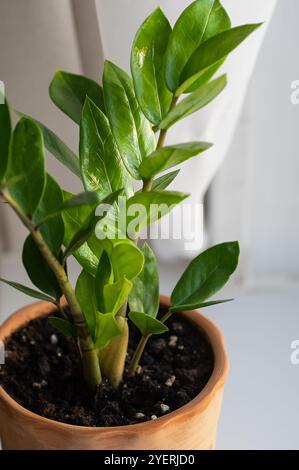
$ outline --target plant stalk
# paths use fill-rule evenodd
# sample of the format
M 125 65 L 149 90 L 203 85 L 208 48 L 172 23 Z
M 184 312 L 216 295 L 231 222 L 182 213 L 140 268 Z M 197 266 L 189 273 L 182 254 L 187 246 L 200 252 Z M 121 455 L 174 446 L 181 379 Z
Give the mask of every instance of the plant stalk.
M 82 359 L 83 376 L 88 386 L 93 389 L 102 382 L 101 373 L 96 349 L 87 327 L 84 316 L 82 312 L 74 291 L 63 267 L 53 254 L 45 242 L 39 229 L 32 223 L 30 219 L 25 216 L 7 191 L 3 191 L 3 196 L 29 231 L 43 257 L 54 274 L 68 303 L 78 335 L 79 343 Z
M 148 342 L 148 341 L 152 335 L 143 335 L 140 340 L 132 359 L 129 370 L 129 374 L 130 376 L 134 376 L 136 374 L 137 368 L 146 346 Z M 173 314 L 175 312 L 168 311 L 160 320 L 161 323 L 165 323 Z
M 118 326 L 120 330 L 120 335 L 112 339 L 107 346 L 102 349 L 99 353 L 100 364 L 104 375 L 108 378 L 112 386 L 117 389 L 121 383 L 123 379 L 123 373 L 124 373 L 126 357 L 128 348 L 129 334 L 128 322 L 126 318 L 120 316 L 116 318 Z
M 132 359 L 129 370 L 129 375 L 134 376 L 136 372 L 138 365 L 143 353 L 149 339 L 150 339 L 151 335 L 143 335 L 137 347 Z M 158 140 L 156 149 L 160 149 L 164 146 L 167 134 L 167 129 L 161 129 Z M 143 186 L 142 191 L 147 192 L 151 191 L 153 183 L 153 177 L 143 181 Z M 169 111 L 171 111 L 175 107 L 179 97 L 173 96 L 172 102 Z M 164 315 L 160 321 L 163 323 L 173 314 L 169 311 Z M 135 243 L 138 244 L 138 237 Z

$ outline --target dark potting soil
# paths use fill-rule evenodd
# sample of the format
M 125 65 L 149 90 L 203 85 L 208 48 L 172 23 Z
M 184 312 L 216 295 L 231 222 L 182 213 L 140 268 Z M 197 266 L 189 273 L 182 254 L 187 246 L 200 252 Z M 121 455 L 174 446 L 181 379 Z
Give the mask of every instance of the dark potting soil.
M 51 326 L 46 317 L 30 322 L 27 326 L 16 332 L 5 343 L 5 365 L 0 367 L 0 383 L 9 394 L 22 406 L 42 416 L 65 423 L 84 426 L 121 426 L 146 421 L 165 415 L 183 406 L 195 397 L 206 385 L 212 373 L 214 365 L 213 352 L 204 332 L 199 330 L 191 323 L 177 315 L 167 322 L 171 331 L 161 336 L 155 336 L 150 339 L 141 362 L 142 368 L 134 378 L 129 378 L 126 373 L 123 384 L 115 391 L 105 379 L 94 395 L 88 391 L 82 382 L 77 348 L 72 339 L 63 336 Z M 141 336 L 134 326 L 130 324 L 131 330 L 127 365 Z

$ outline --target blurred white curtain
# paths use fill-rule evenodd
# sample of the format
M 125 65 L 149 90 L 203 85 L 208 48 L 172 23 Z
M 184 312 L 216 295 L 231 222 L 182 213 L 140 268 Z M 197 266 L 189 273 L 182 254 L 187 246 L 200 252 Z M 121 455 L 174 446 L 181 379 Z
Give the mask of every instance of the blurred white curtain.
M 192 194 L 188 202 L 192 204 L 202 202 L 205 194 L 213 178 L 226 155 L 236 128 L 248 86 L 261 45 L 276 4 L 276 0 L 243 0 L 239 1 L 231 0 L 221 0 L 231 17 L 233 25 L 265 21 L 264 26 L 256 32 L 230 56 L 220 72 L 226 71 L 228 75 L 229 85 L 220 97 L 210 106 L 197 114 L 176 125 L 169 134 L 168 142 L 173 142 L 203 139 L 214 143 L 214 147 L 204 156 L 194 159 L 184 164 L 183 168 L 173 185 L 176 189 Z M 160 5 L 173 24 L 181 11 L 191 2 L 187 0 L 150 0 L 146 1 L 136 0 L 96 0 L 104 55 L 125 69 L 129 70 L 130 49 L 134 34 L 146 16 L 151 12 Z M 193 251 L 184 251 L 184 240 L 161 240 L 153 243 L 161 259 L 168 259 L 190 257 L 194 256 Z
M 24 1 L 14 0 L 0 0 L 0 79 L 5 82 L 7 94 L 14 107 L 33 115 L 45 122 L 64 139 L 72 148 L 77 149 L 78 129 L 51 104 L 47 94 L 48 85 L 56 69 L 60 68 L 79 73 L 85 73 L 95 78 L 100 76 L 104 55 L 128 70 L 129 66 L 130 49 L 134 34 L 145 17 L 159 4 L 173 23 L 185 6 L 192 2 L 188 0 L 108 0 L 28 0 Z M 177 125 L 169 134 L 169 142 L 202 139 L 214 142 L 214 147 L 204 156 L 186 163 L 175 183 L 175 188 L 192 194 L 190 202 L 194 204 L 202 201 L 209 185 L 226 154 L 234 132 L 257 55 L 277 0 L 244 0 L 237 2 L 233 0 L 223 0 L 224 5 L 230 14 L 234 25 L 249 22 L 267 21 L 265 25 L 242 45 L 230 58 L 224 66 L 224 71 L 228 71 L 229 85 L 220 98 L 207 109 Z M 0 246 L 7 251 L 15 251 L 19 249 L 25 233 L 10 212 L 1 207 L 0 230 Z M 190 253 L 184 251 L 183 240 L 169 241 L 158 241 L 157 248 L 161 258 L 184 257 Z M 77 190 L 80 186 L 75 179 L 51 158 L 48 164 L 50 169 L 62 183 L 70 189 Z

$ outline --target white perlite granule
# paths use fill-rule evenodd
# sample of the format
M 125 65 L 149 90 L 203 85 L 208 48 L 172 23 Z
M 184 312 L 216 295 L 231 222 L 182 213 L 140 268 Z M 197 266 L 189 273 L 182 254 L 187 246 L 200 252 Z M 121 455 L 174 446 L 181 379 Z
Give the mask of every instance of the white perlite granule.
M 174 383 L 176 379 L 176 378 L 173 374 L 165 383 L 166 386 L 171 387 L 172 387 L 172 386 Z
M 170 410 L 170 407 L 167 405 L 162 403 L 160 406 L 160 410 L 161 408 L 162 413 L 165 413 Z

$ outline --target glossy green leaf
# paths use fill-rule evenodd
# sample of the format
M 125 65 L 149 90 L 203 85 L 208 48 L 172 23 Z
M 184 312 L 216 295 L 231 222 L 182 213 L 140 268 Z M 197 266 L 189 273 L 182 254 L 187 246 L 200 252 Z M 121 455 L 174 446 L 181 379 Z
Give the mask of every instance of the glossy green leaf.
M 95 232 L 96 227 L 97 223 L 106 217 L 108 211 L 104 211 L 100 216 L 95 215 L 94 211 L 91 211 L 83 222 L 78 231 L 74 234 L 69 243 L 66 247 L 64 255 L 64 260 L 65 260 L 82 246 Z M 112 205 L 117 199 L 119 195 L 119 191 L 116 191 L 105 198 L 101 203 L 104 206 L 112 207 Z
M 104 289 L 105 285 L 113 283 L 114 279 L 113 271 L 111 262 L 107 252 L 103 251 L 99 262 L 98 269 L 96 275 L 96 294 L 98 309 L 102 313 L 106 312 L 104 297 Z
M 116 243 L 113 247 L 111 254 L 111 260 L 116 281 L 125 278 L 131 280 L 138 276 L 142 270 L 144 265 L 144 257 L 142 252 L 134 243 L 126 241 L 122 241 Z
M 96 225 L 99 220 L 96 216 L 92 213 L 85 219 L 82 225 L 78 231 L 74 234 L 69 243 L 66 247 L 63 258 L 64 261 L 82 246 L 89 238 L 95 230 Z
M 183 83 L 177 90 L 176 95 L 179 96 L 184 93 L 191 93 L 195 91 L 210 80 L 216 73 L 221 66 L 225 61 L 227 57 L 217 62 L 211 66 L 205 69 L 194 77 L 192 77 Z
M 105 308 L 105 312 L 110 312 L 116 314 L 122 308 L 124 304 L 127 300 L 130 293 L 132 289 L 132 282 L 125 278 L 123 278 L 112 284 L 106 284 L 104 287 L 103 293 Z
M 50 318 L 49 316 L 49 321 L 52 326 L 65 336 L 69 337 L 73 337 L 76 340 L 77 336 L 76 330 L 74 325 L 67 320 L 59 317 L 51 316 Z
M 170 308 L 171 313 L 172 312 L 178 312 L 191 310 L 200 308 L 200 309 L 219 304 L 230 302 L 234 300 L 235 299 L 227 299 L 223 300 L 218 300 L 206 302 L 196 302 L 192 304 L 186 304 L 178 306 L 174 306 Z
M 180 170 L 177 170 L 170 172 L 154 180 L 152 187 L 152 190 L 155 191 L 161 191 L 165 189 L 167 189 L 177 176 L 179 174 Z
M 133 281 L 133 288 L 129 297 L 129 302 L 130 310 L 132 311 L 145 313 L 150 316 L 156 318 L 159 308 L 160 299 L 159 298 L 159 277 L 156 257 L 147 243 L 144 243 L 142 250 L 144 257 L 144 267 L 140 274 Z
M 103 314 L 99 313 L 97 316 L 97 328 L 96 335 L 95 344 L 97 348 L 101 349 L 107 345 L 111 339 L 117 336 L 121 333 L 116 321 L 114 313 L 109 313 Z
M 60 109 L 78 124 L 80 124 L 82 111 L 87 95 L 104 113 L 105 110 L 102 87 L 94 81 L 86 77 L 62 71 L 57 71 L 50 85 L 50 96 L 52 100 L 57 106 Z
M 4 104 L 0 104 L 0 181 L 3 179 L 7 168 L 9 156 L 9 149 L 12 130 L 12 127 L 10 115 L 9 106 L 6 100 L 5 100 Z
M 88 205 L 92 207 L 98 205 L 102 200 L 99 196 L 97 192 L 93 191 L 87 191 L 78 194 L 65 201 L 62 206 L 64 211 L 65 210 L 71 208 L 79 207 Z
M 205 41 L 214 36 L 226 30 L 231 28 L 231 21 L 229 16 L 219 0 L 215 0 L 203 35 L 201 39 L 201 43 L 205 42 Z
M 231 28 L 231 22 L 229 17 L 227 13 L 221 4 L 219 0 L 215 0 L 209 19 L 206 26 L 205 32 L 201 40 L 201 44 L 210 38 L 222 32 Z M 181 85 L 178 89 L 176 93 L 177 97 L 178 96 L 183 93 L 188 93 L 192 92 L 196 90 L 205 83 L 209 81 L 215 74 L 224 62 L 226 60 L 226 56 L 211 66 L 202 71 L 202 72 L 195 81 L 193 79 L 191 87 L 186 83 Z
M 95 339 L 96 329 L 96 325 L 98 312 L 96 294 L 96 287 L 95 278 L 83 270 L 80 275 L 77 281 L 76 286 L 75 292 L 89 329 L 91 335 Z
M 22 257 L 24 266 L 29 277 L 32 283 L 39 289 L 43 292 L 56 299 L 60 298 L 62 294 L 60 287 L 53 272 L 49 267 L 36 245 L 31 235 L 26 239 L 24 244 Z
M 48 296 L 44 294 L 43 293 L 22 285 L 18 283 L 1 278 L 0 277 L 0 281 L 10 286 L 23 293 L 24 294 L 36 299 L 53 303 L 56 303 L 56 299 Z
M 26 176 L 22 175 L 18 175 L 18 176 L 10 178 L 11 179 L 6 179 L 1 182 L 0 183 L 0 191 L 7 189 L 11 186 L 17 183 Z
M 168 331 L 168 327 L 160 321 L 142 312 L 130 312 L 129 315 L 130 320 L 132 321 L 139 330 L 143 336 L 154 334 L 160 334 L 164 333 Z
M 171 91 L 175 92 L 181 82 L 181 74 L 188 60 L 197 48 L 210 37 L 230 27 L 230 21 L 228 16 L 224 9 L 218 0 L 197 0 L 188 6 L 183 12 L 177 21 L 170 36 L 166 54 L 166 65 L 165 69 L 167 85 Z
M 205 142 L 189 142 L 191 143 L 178 144 L 171 146 L 158 149 L 144 160 L 140 166 L 139 170 L 141 175 L 144 179 L 148 179 L 163 171 L 173 167 L 205 151 L 213 145 Z
M 171 298 L 171 306 L 182 309 L 196 308 L 220 290 L 227 282 L 236 269 L 238 264 L 239 254 L 240 251 L 238 242 L 228 242 L 210 248 L 202 253 L 191 262 L 183 274 L 172 293 Z
M 104 90 L 105 104 L 112 131 L 124 163 L 130 174 L 136 179 L 140 179 L 138 169 L 143 159 L 148 155 L 153 152 L 156 146 L 155 136 L 150 123 L 145 117 L 142 112 L 135 96 L 133 84 L 131 79 L 125 72 L 115 65 L 110 62 L 106 61 L 105 65 L 103 83 L 104 81 Z
M 172 99 L 172 94 L 167 88 L 164 75 L 164 57 L 171 31 L 171 27 L 162 10 L 158 8 L 147 18 L 138 31 L 135 37 L 132 49 L 131 58 L 131 69 L 137 98 L 145 116 L 154 124 L 158 125 L 168 112 Z
M 22 113 L 18 112 L 17 113 L 20 117 L 24 117 L 30 119 L 37 124 L 40 128 L 43 134 L 44 142 L 46 148 L 55 158 L 77 176 L 81 177 L 79 161 L 79 158 L 56 134 L 40 122 Z
M 82 177 L 85 189 L 91 191 L 96 191 L 103 199 L 116 190 L 124 189 L 124 194 L 130 197 L 133 193 L 133 189 L 131 179 L 124 165 L 113 137 L 108 120 L 101 110 L 87 97 L 83 110 L 80 131 L 80 164 Z
M 63 204 L 63 196 L 62 191 L 56 181 L 48 174 L 46 176 L 46 186 L 41 200 L 33 218 L 34 223 L 38 224 L 38 221 L 42 219 L 57 208 Z M 52 218 L 41 226 L 40 230 L 44 239 L 51 250 L 56 255 L 58 255 L 64 240 L 64 225 L 61 214 L 58 214 Z
M 152 191 L 150 192 L 143 192 L 137 193 L 127 201 L 127 232 L 131 239 L 134 239 L 138 233 L 149 225 L 152 224 L 161 218 L 169 212 L 178 204 L 188 197 L 188 195 L 180 192 L 164 191 Z
M 36 224 L 40 225 L 62 213 L 64 211 L 71 209 L 87 206 L 91 209 L 95 207 L 103 201 L 98 194 L 94 191 L 87 191 L 79 194 L 78 195 L 72 196 L 68 199 L 64 201 L 59 205 L 57 205 L 53 208 L 53 212 L 48 212 L 44 217 L 39 219 L 36 217 Z
M 62 212 L 63 222 L 64 220 L 65 230 L 64 245 L 68 247 L 70 243 L 75 234 L 80 231 L 81 227 L 90 215 L 93 210 L 93 207 L 84 205 L 82 206 L 72 207 Z M 73 253 L 73 255 L 82 267 L 90 274 L 95 277 L 97 272 L 98 264 L 98 259 L 90 248 L 87 243 L 85 243 Z M 65 203 L 73 197 L 71 193 L 64 192 L 64 197 Z
M 24 176 L 17 182 L 9 187 L 9 191 L 11 195 L 25 215 L 29 216 L 33 216 L 42 197 L 46 181 L 44 163 L 44 152 L 43 137 L 39 127 L 33 121 L 23 118 L 17 125 L 13 134 L 12 145 L 7 174 L 8 179 L 20 176 Z
M 180 81 L 180 85 L 187 82 L 189 87 L 204 70 L 223 59 L 239 45 L 251 34 L 262 25 L 260 24 L 250 24 L 236 27 L 222 32 L 212 37 L 199 46 L 194 52 L 186 64 L 182 73 Z
M 224 75 L 202 86 L 196 91 L 189 95 L 180 102 L 178 104 L 167 116 L 161 123 L 160 126 L 161 129 L 168 129 L 178 121 L 197 111 L 201 109 L 207 105 L 219 95 L 227 85 L 227 79 L 225 75 Z

